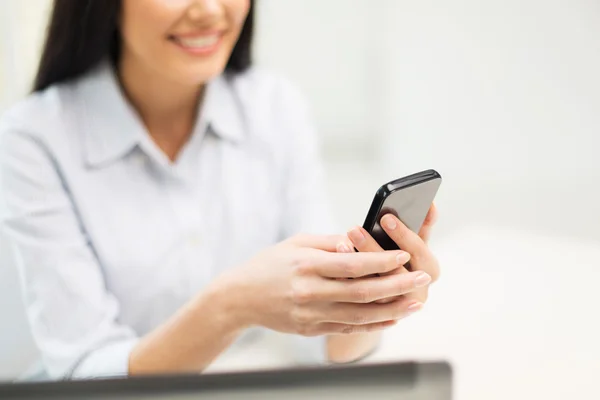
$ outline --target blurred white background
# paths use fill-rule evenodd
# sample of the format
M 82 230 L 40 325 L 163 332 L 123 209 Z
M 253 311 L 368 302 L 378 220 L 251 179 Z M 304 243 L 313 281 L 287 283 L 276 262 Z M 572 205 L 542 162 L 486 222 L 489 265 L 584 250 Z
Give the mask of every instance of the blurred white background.
M 256 54 L 258 63 L 286 74 L 308 94 L 323 138 L 330 183 L 330 193 L 342 229 L 361 223 L 376 189 L 385 181 L 427 168 L 436 168 L 445 179 L 437 200 L 441 213 L 433 246 L 442 262 L 444 278 L 423 315 L 400 325 L 389 337 L 378 358 L 449 358 L 457 367 L 457 398 L 566 398 L 566 392 L 593 399 L 592 371 L 600 371 L 600 346 L 596 339 L 600 294 L 591 283 L 600 281 L 600 3 L 596 0 L 420 0 L 259 0 Z M 36 64 L 50 0 L 3 0 L 0 6 L 0 111 L 28 92 Z M 0 239 L 0 376 L 11 377 L 21 372 L 35 357 L 19 305 L 16 275 L 5 246 Z M 533 389 L 545 382 L 548 388 Z

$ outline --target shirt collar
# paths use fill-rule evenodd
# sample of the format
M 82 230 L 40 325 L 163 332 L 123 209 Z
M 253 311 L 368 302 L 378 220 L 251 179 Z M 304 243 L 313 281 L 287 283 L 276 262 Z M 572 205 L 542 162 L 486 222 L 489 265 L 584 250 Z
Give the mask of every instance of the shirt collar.
M 212 132 L 223 139 L 228 140 L 234 143 L 239 143 L 244 139 L 245 129 L 245 117 L 238 93 L 235 89 L 235 76 L 220 75 L 207 83 L 204 98 L 202 104 L 202 117 L 210 127 Z
M 84 158 L 88 166 L 97 167 L 108 164 L 125 156 L 149 136 L 137 113 L 124 96 L 111 63 L 104 62 L 77 83 L 77 91 L 80 98 L 80 117 L 85 123 L 83 127 Z M 234 91 L 234 77 L 229 78 L 223 74 L 207 83 L 199 117 L 193 135 L 202 134 L 205 132 L 195 132 L 209 126 L 212 132 L 221 138 L 236 143 L 242 141 L 244 134 L 244 121 L 239 99 Z

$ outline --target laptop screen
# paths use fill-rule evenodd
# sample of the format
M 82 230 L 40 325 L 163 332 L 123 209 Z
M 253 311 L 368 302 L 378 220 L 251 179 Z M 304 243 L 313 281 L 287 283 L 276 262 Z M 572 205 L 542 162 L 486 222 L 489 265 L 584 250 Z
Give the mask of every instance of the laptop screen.
M 290 400 L 310 399 L 379 400 L 395 399 L 412 400 L 450 400 L 452 396 L 452 375 L 450 366 L 445 363 L 401 363 L 395 364 L 277 371 L 193 376 L 151 377 L 125 379 L 7 385 L 0 388 L 0 399 L 74 399 L 165 400 L 237 399 Z

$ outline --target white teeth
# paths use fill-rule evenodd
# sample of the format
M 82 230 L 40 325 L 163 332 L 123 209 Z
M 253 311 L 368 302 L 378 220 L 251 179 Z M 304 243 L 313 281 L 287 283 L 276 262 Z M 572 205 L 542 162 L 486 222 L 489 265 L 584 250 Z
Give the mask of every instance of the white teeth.
M 182 45 L 186 47 L 193 48 L 203 48 L 212 46 L 217 43 L 219 37 L 216 35 L 212 35 L 210 36 L 199 37 L 193 38 L 178 38 L 177 41 Z

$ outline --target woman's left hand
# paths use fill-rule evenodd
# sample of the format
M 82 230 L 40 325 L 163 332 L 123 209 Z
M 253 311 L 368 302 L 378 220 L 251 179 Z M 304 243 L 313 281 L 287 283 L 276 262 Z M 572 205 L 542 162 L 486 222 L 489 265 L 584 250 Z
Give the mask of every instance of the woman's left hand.
M 418 234 L 417 234 L 408 229 L 398 218 L 391 214 L 388 214 L 381 218 L 380 224 L 392 240 L 404 251 L 410 254 L 410 267 L 412 271 L 422 271 L 427 273 L 431 278 L 431 283 L 435 282 L 439 277 L 440 271 L 438 262 L 430 250 L 427 244 L 431 234 L 432 228 L 436 221 L 437 215 L 436 207 L 433 203 Z M 347 234 L 354 247 L 360 252 L 379 252 L 383 250 L 375 240 L 361 227 L 356 227 Z M 420 303 L 425 303 L 428 297 L 429 284 L 405 296 L 411 298 Z M 399 274 L 409 272 L 404 266 L 396 270 L 387 274 Z M 396 300 L 396 298 L 378 300 L 379 303 L 387 303 Z

